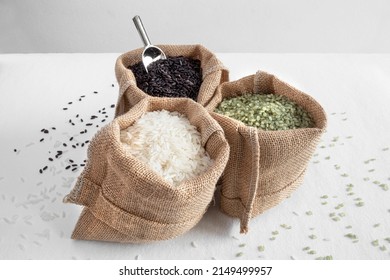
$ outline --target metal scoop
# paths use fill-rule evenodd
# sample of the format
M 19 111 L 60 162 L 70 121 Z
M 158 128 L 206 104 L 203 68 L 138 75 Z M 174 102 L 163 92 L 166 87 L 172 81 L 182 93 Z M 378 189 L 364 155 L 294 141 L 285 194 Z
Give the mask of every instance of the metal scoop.
M 147 73 L 148 71 L 148 67 L 151 63 L 160 59 L 166 59 L 166 56 L 163 51 L 159 48 L 151 44 L 151 43 L 145 30 L 140 17 L 137 14 L 134 18 L 133 16 L 133 21 L 140 36 L 143 42 L 145 47 L 142 54 L 142 62 Z

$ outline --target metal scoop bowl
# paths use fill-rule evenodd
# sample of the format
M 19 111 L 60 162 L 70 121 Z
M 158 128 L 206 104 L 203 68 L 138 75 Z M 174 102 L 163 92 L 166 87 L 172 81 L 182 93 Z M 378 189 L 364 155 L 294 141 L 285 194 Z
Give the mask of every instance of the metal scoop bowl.
M 142 61 L 145 69 L 148 74 L 148 66 L 153 62 L 162 59 L 166 59 L 166 56 L 163 51 L 159 48 L 151 44 L 151 43 L 144 27 L 142 23 L 141 19 L 137 14 L 134 18 L 133 16 L 133 21 L 140 36 L 143 42 L 145 47 L 142 54 Z

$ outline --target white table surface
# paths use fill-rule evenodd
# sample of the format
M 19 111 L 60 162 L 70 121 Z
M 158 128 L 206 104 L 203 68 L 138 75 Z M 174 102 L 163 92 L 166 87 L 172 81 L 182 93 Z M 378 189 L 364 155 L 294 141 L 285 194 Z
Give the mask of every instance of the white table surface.
M 239 235 L 239 221 L 220 213 L 217 204 L 211 207 L 199 224 L 186 234 L 172 240 L 147 244 L 123 244 L 103 242 L 70 240 L 70 236 L 81 211 L 81 206 L 62 203 L 62 198 L 70 191 L 80 171 L 65 170 L 69 157 L 79 164 L 85 159 L 87 146 L 74 148 L 61 146 L 73 136 L 80 143 L 91 138 L 101 125 L 101 117 L 93 121 L 86 134 L 81 134 L 88 117 L 105 107 L 110 121 L 115 110 L 109 106 L 117 102 L 118 88 L 114 74 L 114 64 L 118 54 L 34 54 L 0 55 L 0 242 L 0 259 L 234 259 L 313 259 L 330 255 L 335 259 L 390 259 L 390 191 L 386 191 L 390 183 L 390 55 L 327 54 L 237 54 L 216 54 L 230 70 L 230 79 L 234 80 L 261 70 L 269 72 L 313 96 L 324 108 L 328 115 L 328 128 L 309 166 L 303 185 L 287 200 L 251 221 L 249 234 Z M 55 155 L 57 150 L 64 150 L 64 156 L 49 163 L 48 158 Z M 40 175 L 39 170 L 47 165 L 48 169 Z M 260 244 L 266 249 L 262 252 L 257 249 Z M 356 235 L 356 239 L 344 236 L 348 234 Z M 50 131 L 46 134 L 40 131 L 44 128 Z M 74 127 L 68 122 L 73 119 Z M 84 123 L 79 122 L 84 117 Z

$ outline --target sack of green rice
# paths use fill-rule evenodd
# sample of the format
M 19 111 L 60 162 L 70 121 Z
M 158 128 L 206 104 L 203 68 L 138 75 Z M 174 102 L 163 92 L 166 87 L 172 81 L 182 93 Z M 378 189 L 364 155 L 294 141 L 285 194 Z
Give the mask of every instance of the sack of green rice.
M 222 178 L 221 193 L 221 210 L 230 216 L 240 218 L 241 224 L 241 233 L 247 233 L 249 220 L 253 217 L 278 204 L 292 193 L 302 182 L 309 161 L 321 136 L 325 131 L 327 119 L 323 108 L 311 97 L 270 74 L 259 71 L 255 75 L 251 75 L 238 80 L 221 84 L 217 89 L 215 95 L 206 108 L 218 122 L 225 131 L 225 136 L 231 147 L 229 160 Z
M 116 109 L 116 115 L 120 115 L 128 110 L 142 99 L 148 96 L 161 97 L 185 97 L 190 98 L 205 106 L 209 102 L 217 86 L 223 82 L 228 81 L 228 71 L 212 52 L 200 45 L 161 45 L 160 47 L 166 55 L 168 59 L 157 60 L 148 66 L 148 72 L 145 70 L 141 60 L 143 48 L 141 48 L 122 54 L 116 61 L 115 69 L 116 77 L 120 87 L 119 96 Z
M 229 155 L 229 146 L 224 136 L 223 130 L 201 105 L 187 98 L 160 98 L 150 97 L 142 100 L 126 113 L 116 118 L 96 134 L 89 147 L 87 164 L 70 194 L 65 197 L 65 201 L 85 206 L 72 235 L 72 239 L 94 240 L 137 243 L 149 242 L 173 238 L 186 232 L 196 225 L 202 217 L 213 197 L 216 185 L 226 165 Z

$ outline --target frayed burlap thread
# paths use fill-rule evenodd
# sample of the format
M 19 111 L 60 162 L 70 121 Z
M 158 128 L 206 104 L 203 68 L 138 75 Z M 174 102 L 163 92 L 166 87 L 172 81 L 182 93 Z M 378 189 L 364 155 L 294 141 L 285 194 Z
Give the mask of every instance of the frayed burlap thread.
M 221 127 L 208 113 L 201 105 L 187 98 L 154 98 L 150 97 L 142 100 L 127 112 L 116 118 L 98 132 L 92 140 L 88 149 L 88 160 L 85 168 L 79 177 L 73 190 L 65 197 L 64 201 L 85 206 L 72 235 L 72 239 L 94 240 L 118 242 L 141 243 L 170 239 L 185 233 L 198 223 L 212 200 L 217 182 L 225 168 L 229 155 L 229 147 Z M 185 181 L 176 187 L 171 185 L 142 162 L 130 155 L 125 149 L 120 141 L 120 131 L 130 126 L 146 112 L 163 109 L 178 112 L 185 115 L 201 134 L 201 142 L 213 161 L 212 166 L 200 175 Z
M 199 59 L 201 63 L 202 73 L 202 82 L 197 99 L 197 102 L 204 106 L 210 101 L 218 85 L 229 80 L 229 71 L 218 59 L 215 54 L 201 45 L 159 45 L 166 55 L 171 57 L 180 56 L 189 57 L 195 59 Z M 139 48 L 123 54 L 119 56 L 116 62 L 115 69 L 116 77 L 120 88 L 116 111 L 117 116 L 124 113 L 141 100 L 149 95 L 137 87 L 136 80 L 133 72 L 128 67 L 141 61 L 143 48 Z
M 249 219 L 262 213 L 268 209 L 277 205 L 290 195 L 298 186 L 302 184 L 307 165 L 321 137 L 325 130 L 327 121 L 325 112 L 318 102 L 308 95 L 280 80 L 273 75 L 260 71 L 254 74 L 235 81 L 223 83 L 218 87 L 214 96 L 206 108 L 222 127 L 231 148 L 229 160 L 221 180 L 221 210 L 230 216 L 240 218 L 241 224 L 241 233 L 246 233 L 248 229 Z M 220 114 L 213 112 L 223 99 L 242 95 L 246 93 L 263 94 L 274 94 L 283 95 L 295 102 L 308 112 L 314 121 L 314 127 L 279 131 L 266 131 L 247 126 L 241 122 Z

